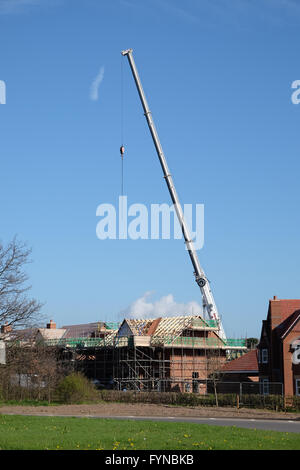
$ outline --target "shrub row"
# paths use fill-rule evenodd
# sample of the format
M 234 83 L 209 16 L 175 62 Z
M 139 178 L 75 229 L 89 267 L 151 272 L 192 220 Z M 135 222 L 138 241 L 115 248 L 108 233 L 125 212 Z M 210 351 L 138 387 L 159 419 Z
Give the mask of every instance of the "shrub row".
M 53 400 L 62 403 L 81 403 L 95 401 L 133 403 L 145 403 L 160 404 L 178 406 L 216 406 L 216 398 L 214 394 L 202 395 L 190 393 L 168 392 L 139 392 L 135 391 L 97 390 L 90 380 L 80 373 L 72 373 L 64 378 L 57 386 L 53 395 Z M 236 394 L 218 394 L 218 406 L 223 407 L 229 406 L 234 408 L 239 404 L 240 407 L 248 407 L 274 410 L 278 411 L 283 410 L 291 410 L 300 411 L 300 397 L 290 397 L 287 401 L 280 395 L 268 395 L 244 394 L 240 397 Z M 39 400 L 46 399 L 41 392 L 36 396 L 31 392 L 36 392 L 36 390 L 27 390 L 23 388 L 18 389 L 18 394 L 16 387 L 14 396 L 0 386 L 0 400 L 9 400 L 13 399 L 22 400 L 26 399 Z
M 49 394 L 47 388 L 31 386 L 26 387 L 15 384 L 14 385 L 7 382 L 4 386 L 0 382 L 0 400 L 5 402 L 10 401 L 22 402 L 23 401 L 29 402 L 29 401 L 38 403 L 42 401 L 51 402 L 57 402 L 69 404 L 72 403 L 81 403 L 87 401 L 99 401 L 99 393 L 91 381 L 82 374 L 74 372 L 70 374 L 62 379 L 52 390 L 51 397 Z
M 289 399 L 287 401 L 287 409 L 295 410 L 296 411 L 300 411 L 300 397 L 298 396 L 292 396 L 294 397 L 289 397 Z
M 241 406 L 245 406 L 253 408 L 260 408 L 278 411 L 284 409 L 285 405 L 284 398 L 280 395 L 271 395 L 247 394 L 243 394 L 241 398 Z
M 138 403 L 156 403 L 183 406 L 216 406 L 216 400 L 214 394 L 205 395 L 201 395 L 190 393 L 185 393 L 165 392 L 161 393 L 157 392 L 143 392 L 127 391 L 125 392 L 109 390 L 102 390 L 100 393 L 101 400 L 108 402 L 115 401 L 115 402 Z M 263 396 L 250 394 L 252 395 L 243 395 L 241 400 L 239 402 L 240 406 L 247 406 L 251 407 L 278 410 L 284 409 L 284 401 L 282 396 L 274 395 Z M 218 394 L 218 405 L 222 407 L 227 406 L 236 407 L 238 398 L 236 394 Z

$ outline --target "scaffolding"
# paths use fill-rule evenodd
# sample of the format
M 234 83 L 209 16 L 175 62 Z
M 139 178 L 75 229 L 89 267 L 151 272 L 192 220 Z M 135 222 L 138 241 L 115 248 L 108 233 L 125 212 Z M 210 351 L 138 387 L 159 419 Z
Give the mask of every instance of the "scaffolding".
M 48 346 L 54 346 L 71 354 L 77 369 L 81 370 L 90 378 L 97 381 L 100 388 L 113 388 L 118 390 L 153 391 L 165 392 L 170 391 L 202 393 L 206 393 L 206 383 L 209 376 L 220 370 L 226 361 L 232 358 L 232 354 L 239 355 L 246 351 L 246 339 L 223 339 L 218 336 L 218 323 L 211 320 L 205 320 L 198 316 L 183 316 L 148 320 L 125 320 L 118 328 L 112 323 L 101 329 L 101 336 L 53 339 L 45 341 Z

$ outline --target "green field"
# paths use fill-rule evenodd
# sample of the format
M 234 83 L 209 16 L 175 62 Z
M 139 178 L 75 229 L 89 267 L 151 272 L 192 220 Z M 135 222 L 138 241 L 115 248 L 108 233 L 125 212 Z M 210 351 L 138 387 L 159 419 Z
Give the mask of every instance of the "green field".
M 206 450 L 236 449 L 244 450 L 268 449 L 300 450 L 300 434 L 244 429 L 233 427 L 225 427 L 201 424 L 121 420 L 81 418 L 42 417 L 0 415 L 0 450 L 125 450 Z

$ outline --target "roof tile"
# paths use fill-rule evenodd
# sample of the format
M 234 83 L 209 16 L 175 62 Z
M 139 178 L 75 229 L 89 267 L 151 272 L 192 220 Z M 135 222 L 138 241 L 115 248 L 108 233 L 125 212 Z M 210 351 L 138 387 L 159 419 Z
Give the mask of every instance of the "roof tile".
M 224 372 L 228 371 L 233 372 L 254 371 L 253 372 L 259 371 L 258 370 L 257 349 L 250 351 L 242 356 L 227 363 L 223 366 L 222 371 Z

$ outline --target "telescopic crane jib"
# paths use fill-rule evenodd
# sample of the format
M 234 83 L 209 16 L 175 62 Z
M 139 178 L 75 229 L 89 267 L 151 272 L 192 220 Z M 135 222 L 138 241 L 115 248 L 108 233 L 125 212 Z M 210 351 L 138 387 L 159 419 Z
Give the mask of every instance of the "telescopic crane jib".
M 226 340 L 226 337 L 212 292 L 210 288 L 209 282 L 201 266 L 192 240 L 189 231 L 188 227 L 185 221 L 183 212 L 167 163 L 153 120 L 142 86 L 133 57 L 133 49 L 128 49 L 121 52 L 122 56 L 127 56 L 144 111 L 144 112 L 149 128 L 157 153 L 163 172 L 164 176 L 180 224 L 190 258 L 193 264 L 195 279 L 200 289 L 203 300 L 203 306 L 210 318 L 218 323 L 219 330 L 219 334 L 222 339 Z

